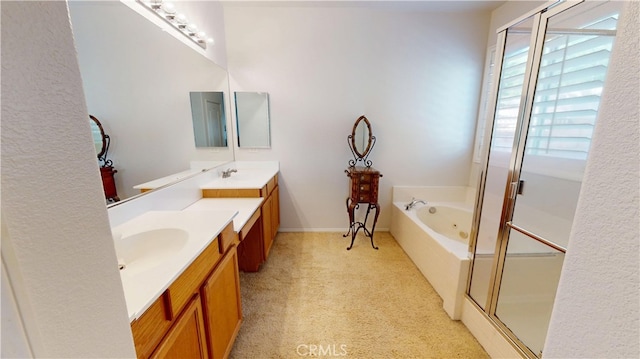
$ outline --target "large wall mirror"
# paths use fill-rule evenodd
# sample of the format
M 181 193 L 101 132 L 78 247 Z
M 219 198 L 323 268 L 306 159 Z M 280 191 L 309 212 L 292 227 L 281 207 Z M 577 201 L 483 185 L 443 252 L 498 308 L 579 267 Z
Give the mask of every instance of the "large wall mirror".
M 102 121 L 113 142 L 109 152 L 110 158 L 119 166 L 115 184 L 122 199 L 140 193 L 133 186 L 190 169 L 190 161 L 233 161 L 233 148 L 224 144 L 226 135 L 222 132 L 232 128 L 229 116 L 224 116 L 224 125 L 214 125 L 208 130 L 215 138 L 210 142 L 214 147 L 196 147 L 190 93 L 220 93 L 213 101 L 219 101 L 221 110 L 230 108 L 229 87 L 227 71 L 195 51 L 120 1 L 69 1 L 69 8 L 88 111 Z
M 195 144 L 196 147 L 227 147 L 227 131 L 224 101 L 224 92 L 191 92 L 190 96 L 192 116 Z
M 242 148 L 269 148 L 271 144 L 270 141 L 270 130 L 269 99 L 268 94 L 263 92 L 235 92 L 236 117 L 236 121 L 238 137 L 238 146 Z

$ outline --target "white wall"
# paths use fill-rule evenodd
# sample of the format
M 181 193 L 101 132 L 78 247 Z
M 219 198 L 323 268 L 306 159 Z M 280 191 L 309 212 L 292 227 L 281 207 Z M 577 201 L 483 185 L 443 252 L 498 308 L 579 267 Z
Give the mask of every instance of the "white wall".
M 65 2 L 2 2 L 2 153 L 2 257 L 34 356 L 50 358 L 136 357 L 112 239 L 94 151 L 67 9 Z
M 204 31 L 206 34 L 205 38 L 213 38 L 214 44 L 208 43 L 205 49 L 196 44 L 185 36 L 179 31 L 161 19 L 146 7 L 134 0 L 119 0 L 121 2 L 163 29 L 169 34 L 192 49 L 196 52 L 201 54 L 223 68 L 227 68 L 226 40 L 224 32 L 224 10 L 221 2 L 216 0 L 200 1 L 175 1 L 173 2 L 177 14 L 185 14 L 189 24 L 196 24 L 198 32 Z M 71 0 L 73 2 L 86 1 L 88 0 Z M 108 1 L 117 1 L 115 0 L 105 0 Z
M 640 77 L 639 73 L 640 33 L 638 19 L 640 15 L 640 2 L 627 2 L 621 16 L 599 113 L 575 219 L 559 285 L 544 352 L 545 358 L 636 358 L 640 356 L 640 342 L 638 294 L 640 253 L 639 227 L 640 140 Z
M 228 77 L 226 71 L 123 4 L 117 1 L 103 2 L 71 1 L 69 5 L 86 99 L 89 112 L 101 121 L 105 131 L 111 138 L 111 145 L 108 156 L 117 171 L 115 178 L 119 197 L 124 198 L 139 193 L 133 186 L 188 169 L 190 160 L 233 160 L 233 148 L 195 148 L 189 91 L 220 91 L 225 93 L 225 112 L 229 113 Z M 226 127 L 231 128 L 230 119 Z
M 271 150 L 235 149 L 235 160 L 275 159 L 280 161 L 281 230 L 345 230 L 348 224 L 345 203 L 348 192 L 348 179 L 344 173 L 351 155 L 346 141 L 356 119 L 363 114 L 370 120 L 377 142 L 370 157 L 375 168 L 381 171 L 380 198 L 382 209 L 377 229 L 389 228 L 391 191 L 392 185 L 467 185 L 489 21 L 489 12 L 461 13 L 435 13 L 343 6 L 339 7 L 251 6 L 225 6 L 228 63 L 231 91 L 268 91 L 270 99 L 272 144 Z

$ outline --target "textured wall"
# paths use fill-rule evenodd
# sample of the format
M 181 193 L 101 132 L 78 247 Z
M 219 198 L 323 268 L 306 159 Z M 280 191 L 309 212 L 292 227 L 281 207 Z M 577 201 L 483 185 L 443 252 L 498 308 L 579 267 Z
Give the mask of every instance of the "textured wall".
M 639 127 L 640 83 L 639 32 L 640 2 L 627 2 L 621 18 L 604 93 L 574 223 L 544 350 L 544 358 L 636 358 L 640 356 L 639 339 L 639 252 L 639 204 L 640 144 Z
M 25 326 L 36 356 L 52 358 L 135 357 L 135 353 L 112 239 L 87 114 L 66 4 L 60 1 L 45 2 L 2 2 L 2 9 L 2 209 L 2 256 L 25 319 Z

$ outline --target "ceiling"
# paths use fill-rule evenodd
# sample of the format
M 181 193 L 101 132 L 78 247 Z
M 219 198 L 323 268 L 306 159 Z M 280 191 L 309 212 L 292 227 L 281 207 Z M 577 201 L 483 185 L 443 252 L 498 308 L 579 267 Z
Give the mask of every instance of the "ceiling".
M 490 11 L 507 2 L 505 0 L 501 1 L 471 0 L 464 1 L 452 0 L 447 1 L 425 0 L 327 0 L 323 1 L 297 0 L 254 0 L 250 1 L 242 0 L 221 0 L 222 6 L 253 6 L 276 7 L 292 6 L 305 7 L 362 7 L 412 11 L 447 12 Z

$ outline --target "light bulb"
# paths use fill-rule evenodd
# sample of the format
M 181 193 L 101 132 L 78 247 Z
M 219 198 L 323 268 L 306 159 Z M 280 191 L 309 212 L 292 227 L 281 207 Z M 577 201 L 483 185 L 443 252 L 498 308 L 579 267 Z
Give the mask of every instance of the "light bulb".
M 212 44 L 214 44 L 214 39 L 210 37 L 209 39 L 208 37 L 207 41 L 206 39 L 207 43 Z
M 176 11 L 174 3 L 164 2 L 161 7 L 164 12 L 169 15 L 175 14 Z
M 196 32 L 198 28 L 196 27 L 198 26 L 192 23 L 188 25 L 187 26 L 187 30 L 193 33 L 195 33 Z
M 201 31 L 197 33 L 197 36 L 202 39 L 204 39 L 206 37 L 206 33 L 203 31 Z
M 186 25 L 188 21 L 185 15 L 183 14 L 178 14 L 175 18 L 177 23 L 181 25 Z

